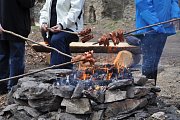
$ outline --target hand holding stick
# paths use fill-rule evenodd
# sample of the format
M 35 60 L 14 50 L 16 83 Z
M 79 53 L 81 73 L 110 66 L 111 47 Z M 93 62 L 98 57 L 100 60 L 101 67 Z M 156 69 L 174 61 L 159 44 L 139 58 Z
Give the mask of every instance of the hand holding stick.
M 90 34 L 92 30 L 90 29 L 92 28 L 87 28 L 85 29 L 80 32 L 75 32 L 64 30 L 60 30 L 60 31 L 72 34 L 78 35 L 79 38 L 80 36 L 80 42 L 81 40 L 83 44 L 84 43 L 88 41 L 89 41 L 94 38 L 93 34 Z M 54 32 L 53 28 L 48 28 L 46 29 L 52 32 Z

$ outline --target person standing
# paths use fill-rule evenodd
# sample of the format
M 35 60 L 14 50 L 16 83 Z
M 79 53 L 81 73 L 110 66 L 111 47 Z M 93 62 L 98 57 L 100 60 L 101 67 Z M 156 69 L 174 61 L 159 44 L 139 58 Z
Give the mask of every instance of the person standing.
M 173 24 L 174 23 L 166 23 L 168 24 L 164 24 L 141 30 L 137 32 L 137 34 L 141 34 L 143 35 L 139 37 L 141 41 L 141 48 L 143 60 L 142 63 L 142 74 L 146 76 L 147 78 L 152 79 L 157 79 L 157 73 L 159 61 L 168 36 L 175 34 L 175 28 Z M 153 24 L 169 20 L 175 18 L 179 18 L 179 11 L 178 0 L 135 0 L 136 10 L 136 28 L 139 28 Z
M 3 33 L 3 29 L 11 31 L 21 35 L 27 38 L 30 32 L 31 23 L 30 18 L 30 8 L 34 6 L 35 2 L 35 0 L 0 0 L 0 25 L 3 27 L 0 27 L 0 79 L 3 79 L 8 77 L 12 77 L 24 73 L 24 69 L 25 67 L 24 63 L 25 49 L 25 43 L 22 39 L 6 33 Z M 16 85 L 18 81 L 18 79 L 13 79 L 6 82 L 0 82 L 0 94 L 11 90 L 12 86 Z
M 40 21 L 41 29 L 42 33 L 47 33 L 48 42 L 50 46 L 55 48 L 64 53 L 71 55 L 69 44 L 72 42 L 77 42 L 79 38 L 78 37 L 77 35 L 61 31 L 62 30 L 64 30 L 74 32 L 80 32 L 83 28 L 83 12 L 84 0 L 46 0 L 46 1 L 41 11 L 40 12 Z M 71 61 L 71 58 L 61 55 L 55 51 L 51 51 L 51 56 L 50 65 L 55 65 Z M 71 64 L 60 67 L 59 69 L 72 69 L 73 65 Z

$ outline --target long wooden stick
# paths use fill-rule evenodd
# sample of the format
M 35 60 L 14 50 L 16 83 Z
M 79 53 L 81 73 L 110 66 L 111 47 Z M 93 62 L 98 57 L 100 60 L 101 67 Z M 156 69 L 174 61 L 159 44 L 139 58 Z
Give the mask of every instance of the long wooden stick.
M 60 30 L 60 31 L 72 34 L 79 35 L 77 34 L 79 33 L 70 31 L 64 30 Z M 52 28 L 46 28 L 50 31 L 52 31 Z
M 45 45 L 41 44 L 30 39 L 22 36 L 11 31 L 10 31 L 3 29 L 2 31 L 9 34 L 13 35 L 22 39 L 26 41 L 30 41 L 31 42 L 39 45 L 47 48 L 55 51 L 62 55 L 66 56 L 70 58 L 71 58 L 73 57 L 69 55 L 62 52 L 55 48 Z
M 124 33 L 124 36 L 131 35 L 133 34 L 130 34 L 138 31 L 141 30 L 148 28 L 149 28 L 163 24 L 164 24 L 176 21 L 180 20 L 180 18 L 175 18 L 177 19 L 172 19 L 167 21 L 161 22 L 147 26 L 136 29 L 126 33 Z M 94 43 L 92 44 L 94 45 L 98 44 L 100 43 L 96 42 Z M 139 34 L 134 34 L 137 35 L 141 35 Z
M 147 26 L 136 29 L 126 33 L 123 34 L 126 35 L 139 31 L 140 30 L 142 30 L 148 28 L 149 28 L 163 24 L 164 24 L 176 21 L 180 20 L 180 18 L 175 18 L 177 19 L 172 19 L 167 21 L 161 22 Z
M 23 77 L 34 74 L 40 72 L 50 69 L 58 68 L 59 67 L 69 64 L 76 63 L 84 60 L 79 60 L 77 61 L 73 61 L 60 64 L 51 66 L 49 67 L 47 67 L 37 70 L 36 71 L 23 74 L 11 77 L 3 79 L 0 80 L 0 82 L 7 81 L 13 79 L 15 79 Z

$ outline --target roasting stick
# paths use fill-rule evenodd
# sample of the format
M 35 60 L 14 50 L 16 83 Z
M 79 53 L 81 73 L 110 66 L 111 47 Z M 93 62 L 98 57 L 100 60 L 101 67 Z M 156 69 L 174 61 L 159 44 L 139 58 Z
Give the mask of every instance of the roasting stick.
M 60 31 L 72 34 L 77 35 L 79 34 L 77 32 L 73 32 L 65 30 L 60 30 Z M 47 28 L 47 30 L 52 31 L 52 28 Z
M 35 51 L 35 50 L 32 46 L 28 41 L 26 41 L 27 45 L 34 51 L 37 56 L 41 57 L 42 61 L 44 58 L 42 56 L 38 55 L 37 51 Z
M 171 19 L 172 20 L 164 21 L 164 22 L 161 22 L 147 26 L 136 29 L 126 33 L 124 33 L 124 36 L 127 36 L 127 35 L 133 35 L 133 34 L 130 34 L 139 31 L 139 30 L 142 30 L 147 28 L 150 28 L 155 26 L 157 26 L 162 24 L 170 23 L 171 22 L 177 21 L 180 20 L 180 18 Z M 93 45 L 99 44 L 99 42 L 95 42 L 95 43 L 93 43 Z M 141 34 L 137 34 L 137 35 L 141 35 Z M 136 34 L 135 34 L 136 35 Z
M 90 34 L 92 30 L 91 28 L 86 28 L 86 29 L 79 32 L 75 32 L 64 30 L 60 30 L 60 32 L 64 32 L 76 35 L 79 37 L 81 42 L 84 43 L 94 38 L 93 34 Z M 47 28 L 47 30 L 53 32 L 53 29 L 51 28 Z
M 147 26 L 133 30 L 124 34 L 125 35 L 127 35 L 138 31 L 141 30 L 148 28 L 149 28 L 159 25 L 168 23 L 180 20 L 180 18 L 174 18 L 176 19 L 172 19 L 167 21 L 161 22 Z
M 60 67 L 66 65 L 75 63 L 80 62 L 85 60 L 79 60 L 77 61 L 73 61 L 60 64 L 51 66 L 50 67 L 46 67 L 32 72 L 30 72 L 23 74 L 12 77 L 7 78 L 3 79 L 0 79 L 0 82 L 7 81 L 13 79 L 15 79 L 23 77 L 34 74 L 40 72 L 50 69 L 52 69 Z
M 41 44 L 30 39 L 22 36 L 11 31 L 10 31 L 3 29 L 2 31 L 6 33 L 11 34 L 20 38 L 25 39 L 23 40 L 28 41 L 39 45 L 47 48 L 55 51 L 62 55 L 66 56 L 70 58 L 71 58 L 73 57 L 69 55 L 62 52 L 55 48 L 45 45 Z

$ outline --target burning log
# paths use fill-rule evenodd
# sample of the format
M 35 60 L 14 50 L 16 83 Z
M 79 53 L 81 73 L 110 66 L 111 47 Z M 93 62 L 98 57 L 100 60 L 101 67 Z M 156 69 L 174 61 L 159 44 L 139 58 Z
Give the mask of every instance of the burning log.
M 134 54 L 128 51 L 124 50 L 122 51 L 120 51 L 117 56 L 115 60 L 114 59 L 114 64 L 116 68 L 126 67 L 127 68 L 131 67 L 139 63 L 141 58 L 142 57 L 138 54 Z

